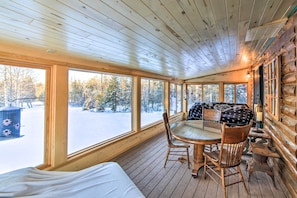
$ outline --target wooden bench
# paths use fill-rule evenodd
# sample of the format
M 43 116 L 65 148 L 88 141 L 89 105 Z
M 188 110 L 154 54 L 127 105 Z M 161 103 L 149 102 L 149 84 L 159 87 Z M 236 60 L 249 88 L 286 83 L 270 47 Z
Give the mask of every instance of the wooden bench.
M 256 171 L 261 171 L 267 173 L 272 179 L 275 187 L 275 183 L 274 172 L 273 167 L 270 167 L 268 163 L 268 157 L 279 158 L 280 158 L 279 154 L 276 151 L 274 147 L 273 148 L 271 142 L 271 138 L 263 129 L 262 133 L 253 132 L 253 129 L 251 129 L 249 136 L 255 139 L 259 138 L 262 140 L 256 141 L 250 141 L 249 149 L 252 153 L 252 158 L 247 162 L 248 178 L 248 182 L 250 179 L 251 174 Z

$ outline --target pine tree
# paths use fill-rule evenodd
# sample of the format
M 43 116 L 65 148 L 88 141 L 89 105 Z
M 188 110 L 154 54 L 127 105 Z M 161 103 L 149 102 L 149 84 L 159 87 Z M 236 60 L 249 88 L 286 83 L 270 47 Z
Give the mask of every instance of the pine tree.
M 111 111 L 116 112 L 118 104 L 119 106 L 119 101 L 120 85 L 116 76 L 112 76 L 110 80 L 108 85 L 105 99 L 105 103 L 108 104 L 109 107 L 111 107 Z

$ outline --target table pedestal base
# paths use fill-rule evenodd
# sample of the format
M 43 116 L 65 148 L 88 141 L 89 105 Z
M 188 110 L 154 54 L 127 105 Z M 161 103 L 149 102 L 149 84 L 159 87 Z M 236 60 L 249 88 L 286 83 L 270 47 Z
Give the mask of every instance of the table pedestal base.
M 194 164 L 193 162 L 192 176 L 195 178 L 198 177 L 198 173 L 199 169 L 203 167 L 204 165 L 203 150 L 204 152 L 204 145 L 196 144 L 194 144 L 193 159 Z

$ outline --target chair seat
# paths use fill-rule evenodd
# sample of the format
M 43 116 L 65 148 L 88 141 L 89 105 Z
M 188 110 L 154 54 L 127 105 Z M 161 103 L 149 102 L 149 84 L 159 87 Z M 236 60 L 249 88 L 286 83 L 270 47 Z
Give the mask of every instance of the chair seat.
M 226 163 L 230 160 L 227 159 L 227 155 L 226 154 L 229 151 L 225 149 L 224 148 L 222 153 L 226 153 L 225 154 L 226 155 L 222 155 L 222 158 L 220 164 L 219 161 L 220 150 L 216 150 L 208 152 L 205 151 L 203 155 L 208 157 L 208 160 L 212 161 L 212 163 L 216 164 L 217 167 L 221 168 L 230 167 L 234 167 L 240 165 L 241 161 L 242 160 L 239 160 L 233 161 L 232 165 Z
M 189 147 L 190 147 L 190 144 L 184 142 L 176 139 L 172 139 L 174 140 L 171 140 L 171 142 L 174 146 Z

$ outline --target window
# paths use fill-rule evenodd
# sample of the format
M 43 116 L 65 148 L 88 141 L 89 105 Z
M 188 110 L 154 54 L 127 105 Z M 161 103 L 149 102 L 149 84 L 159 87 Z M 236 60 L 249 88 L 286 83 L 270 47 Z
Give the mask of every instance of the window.
M 224 84 L 224 102 L 231 103 L 247 103 L 247 85 L 245 84 Z
M 280 56 L 271 61 L 271 62 L 264 66 L 264 73 L 266 81 L 265 89 L 266 87 L 265 94 L 266 96 L 265 101 L 267 108 L 267 112 L 271 114 L 276 120 L 279 120 L 279 107 L 280 87 L 280 82 L 279 78 L 280 78 L 279 70 L 280 60 Z
M 247 84 L 236 84 L 236 103 L 243 103 L 247 104 Z
M 178 112 L 181 112 L 182 102 L 182 90 L 181 85 L 173 84 L 175 83 L 170 83 L 170 114 L 172 115 Z
M 219 102 L 219 85 L 217 84 L 206 84 L 204 85 L 203 86 L 203 101 L 207 103 Z
M 207 102 L 205 103 L 219 102 L 219 85 L 217 84 L 206 84 L 202 85 L 188 85 L 187 89 L 188 101 L 188 109 L 192 107 L 195 102 Z
M 131 131 L 131 113 L 132 79 L 131 77 L 112 75 L 102 73 L 88 72 L 69 70 L 69 83 L 68 134 L 68 154 L 72 153 L 98 143 L 102 142 Z
M 177 85 L 177 97 L 176 95 L 177 99 L 177 108 L 176 106 L 177 112 L 181 112 L 182 110 L 182 85 Z
M 27 68 L 4 65 L 0 65 L 0 120 L 2 124 L 0 126 L 0 157 L 1 161 L 0 166 L 0 173 L 11 171 L 16 169 L 44 164 L 45 158 L 45 118 L 46 74 L 46 70 L 44 69 Z
M 159 80 L 141 78 L 141 125 L 142 127 L 149 124 L 162 119 L 162 114 L 164 110 L 164 82 Z
M 189 109 L 193 106 L 195 102 L 200 102 L 204 101 L 202 99 L 202 85 L 188 85 L 187 87 L 187 91 L 186 96 L 188 100 L 187 103 L 188 101 L 188 109 Z
M 224 84 L 224 102 L 230 103 L 234 103 L 235 101 L 235 96 L 234 91 L 235 93 L 235 88 L 234 84 Z

